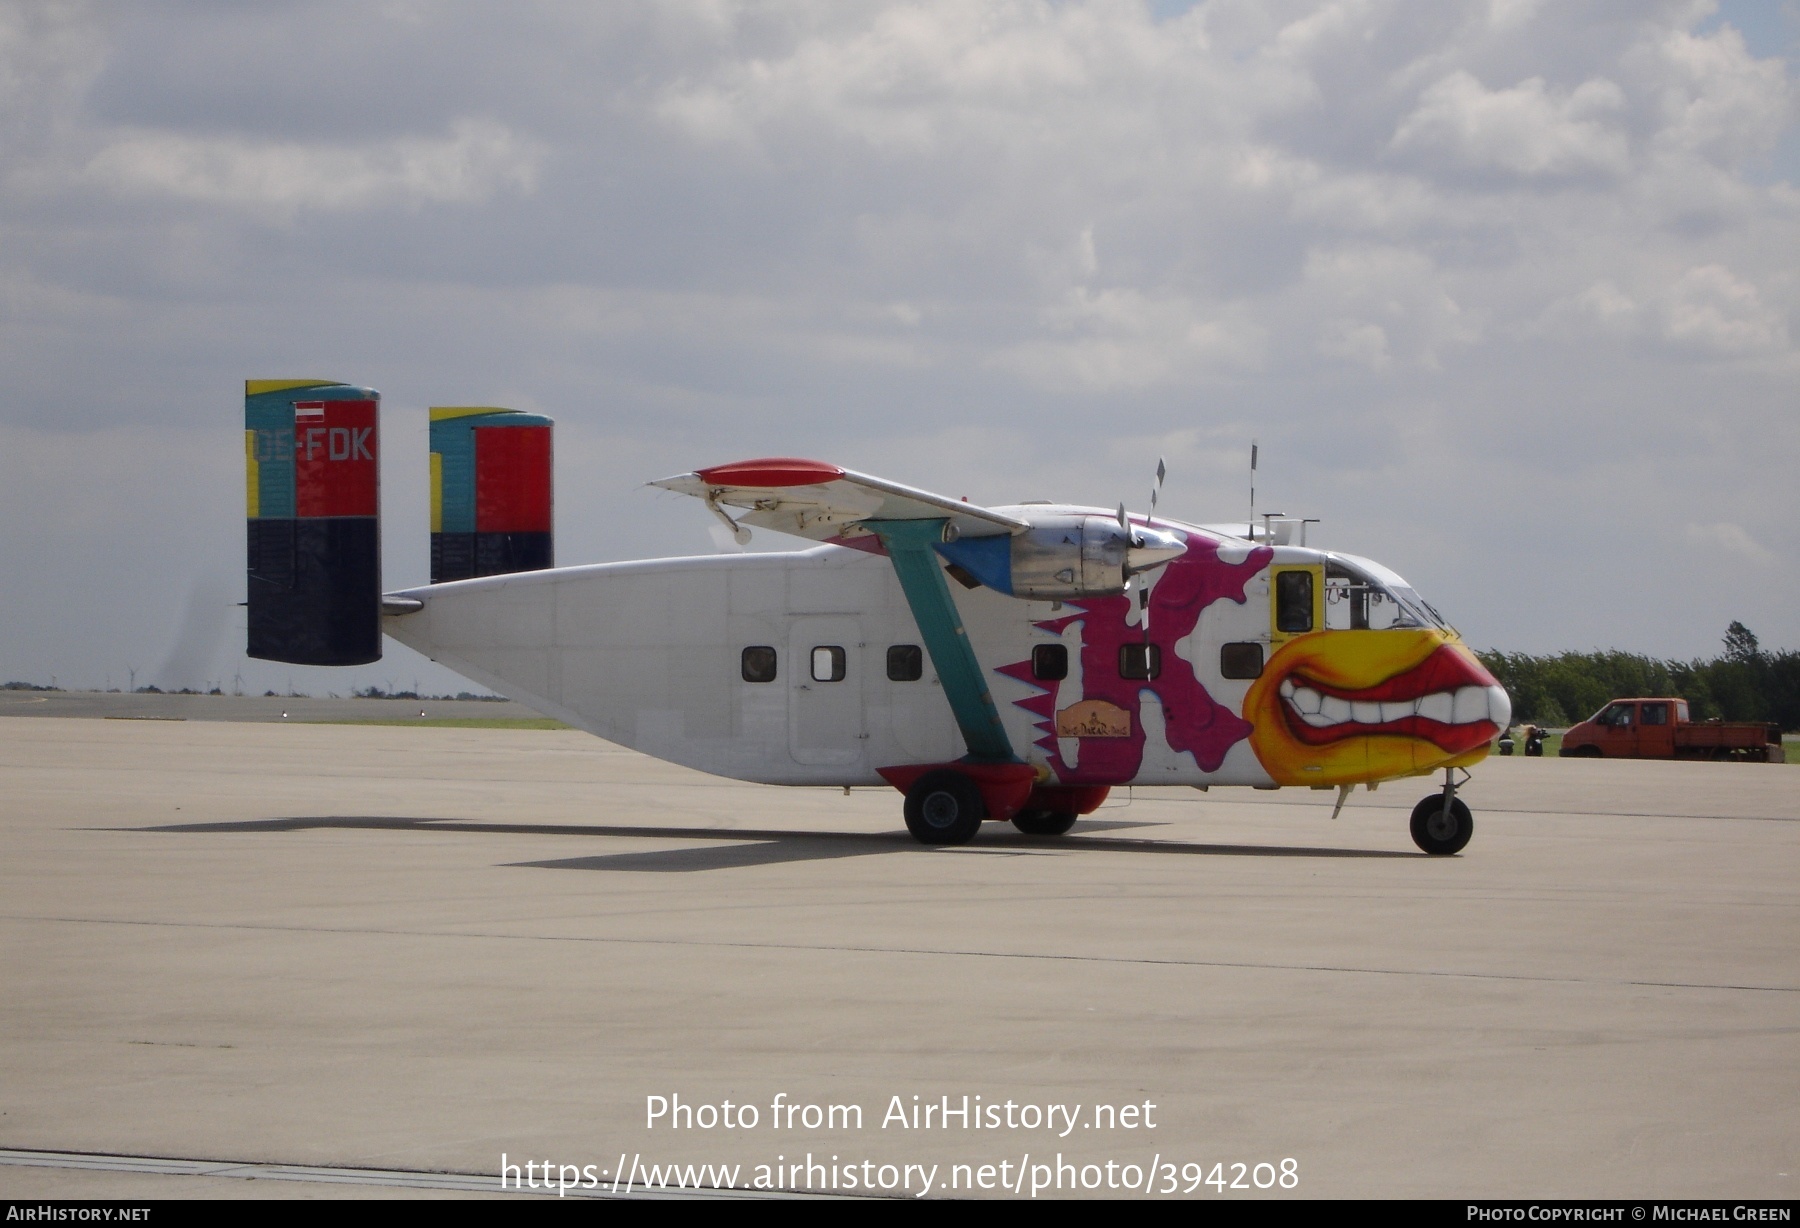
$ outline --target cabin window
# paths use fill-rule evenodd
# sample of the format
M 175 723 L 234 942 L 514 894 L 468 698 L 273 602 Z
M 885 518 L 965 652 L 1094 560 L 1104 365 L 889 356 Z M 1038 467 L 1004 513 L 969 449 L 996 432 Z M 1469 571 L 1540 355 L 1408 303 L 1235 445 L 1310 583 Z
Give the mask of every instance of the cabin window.
M 1635 705 L 1627 704 L 1614 704 L 1604 711 L 1599 718 L 1597 723 L 1604 726 L 1619 728 L 1629 728 L 1632 723 L 1632 710 Z
M 1685 700 L 1677 700 L 1675 705 L 1677 722 L 1685 724 L 1690 721 L 1689 707 Z
M 1325 628 L 1332 630 L 1377 630 L 1424 627 L 1434 624 L 1447 629 L 1447 625 L 1416 592 L 1401 584 L 1383 583 L 1342 557 L 1330 556 L 1325 564 L 1324 583 Z
M 1259 677 L 1263 668 L 1263 644 L 1251 641 L 1221 644 L 1221 675 L 1227 679 L 1253 679 Z
M 1668 705 L 1661 703 L 1640 705 L 1641 717 L 1641 724 L 1647 726 L 1663 726 L 1668 724 Z
M 842 646 L 820 646 L 813 649 L 811 655 L 811 676 L 814 681 L 825 682 L 836 682 L 844 679 L 847 672 L 847 654 Z
M 1031 662 L 1032 677 L 1037 680 L 1050 681 L 1062 680 L 1068 677 L 1068 648 L 1062 644 L 1041 644 L 1033 647 Z
M 744 681 L 754 683 L 763 683 L 775 681 L 777 673 L 777 657 L 776 648 L 769 646 L 751 646 L 743 649 L 741 656 L 741 674 Z
M 1277 606 L 1276 615 L 1277 631 L 1283 633 L 1302 633 L 1313 631 L 1313 573 L 1306 569 L 1277 572 Z
M 1149 680 L 1157 678 L 1160 673 L 1160 646 L 1153 644 L 1127 643 L 1119 649 L 1119 673 L 1122 679 Z
M 922 678 L 923 668 L 923 654 L 920 645 L 903 644 L 890 646 L 887 651 L 887 677 L 893 681 L 916 681 Z

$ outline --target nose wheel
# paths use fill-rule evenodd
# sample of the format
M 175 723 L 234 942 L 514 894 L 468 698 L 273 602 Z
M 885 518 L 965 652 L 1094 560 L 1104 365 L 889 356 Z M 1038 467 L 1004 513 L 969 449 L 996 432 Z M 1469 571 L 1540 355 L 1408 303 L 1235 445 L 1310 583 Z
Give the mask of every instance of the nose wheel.
M 1412 812 L 1410 828 L 1415 844 L 1427 854 L 1446 856 L 1458 853 L 1469 843 L 1473 833 L 1472 815 L 1466 804 L 1456 796 L 1457 788 L 1453 769 L 1446 769 L 1444 789 L 1421 800 Z M 1465 771 L 1464 780 L 1469 778 Z

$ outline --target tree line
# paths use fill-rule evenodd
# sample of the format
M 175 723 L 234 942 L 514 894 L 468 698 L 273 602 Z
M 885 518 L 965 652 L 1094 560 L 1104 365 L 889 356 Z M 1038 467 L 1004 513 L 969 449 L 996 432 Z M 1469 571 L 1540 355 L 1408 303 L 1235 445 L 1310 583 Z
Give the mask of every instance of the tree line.
M 1561 727 L 1587 719 L 1612 699 L 1642 696 L 1670 696 L 1688 699 L 1693 720 L 1777 721 L 1785 731 L 1800 730 L 1800 652 L 1764 652 L 1752 631 L 1734 620 L 1724 636 L 1724 650 L 1717 658 L 1688 661 L 1664 660 L 1620 651 L 1566 652 L 1548 657 L 1491 650 L 1476 654 L 1512 697 L 1514 720 Z

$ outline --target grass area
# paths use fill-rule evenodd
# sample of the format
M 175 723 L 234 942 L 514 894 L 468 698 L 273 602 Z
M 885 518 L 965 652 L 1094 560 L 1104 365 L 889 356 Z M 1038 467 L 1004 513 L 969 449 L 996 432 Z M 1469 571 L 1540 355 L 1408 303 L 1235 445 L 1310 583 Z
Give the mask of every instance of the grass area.
M 553 730 L 568 729 L 572 727 L 552 718 L 367 718 L 328 720 L 311 720 L 298 723 L 312 723 L 342 725 L 426 727 L 480 729 L 532 729 Z

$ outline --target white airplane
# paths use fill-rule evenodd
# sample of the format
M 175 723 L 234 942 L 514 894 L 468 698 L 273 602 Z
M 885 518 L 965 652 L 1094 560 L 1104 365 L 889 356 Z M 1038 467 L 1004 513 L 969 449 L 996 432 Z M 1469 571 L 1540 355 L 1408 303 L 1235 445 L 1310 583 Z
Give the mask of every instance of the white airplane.
M 1469 842 L 1473 818 L 1456 790 L 1510 720 L 1510 699 L 1449 626 L 1400 576 L 1367 559 L 1174 520 L 1071 505 L 979 506 L 814 460 L 775 458 L 712 466 L 651 483 L 698 499 L 741 543 L 753 526 L 816 543 L 788 554 L 735 554 L 552 568 L 548 419 L 484 408 L 432 409 L 433 585 L 382 595 L 378 568 L 376 393 L 312 380 L 247 383 L 251 655 L 313 665 L 378 660 L 384 633 L 483 685 L 606 740 L 719 776 L 788 786 L 894 786 L 904 794 L 906 826 L 925 844 L 961 844 L 992 819 L 1040 836 L 1066 833 L 1118 786 L 1335 787 L 1339 810 L 1353 785 L 1444 773 L 1412 814 L 1412 838 L 1428 854 L 1455 854 Z

